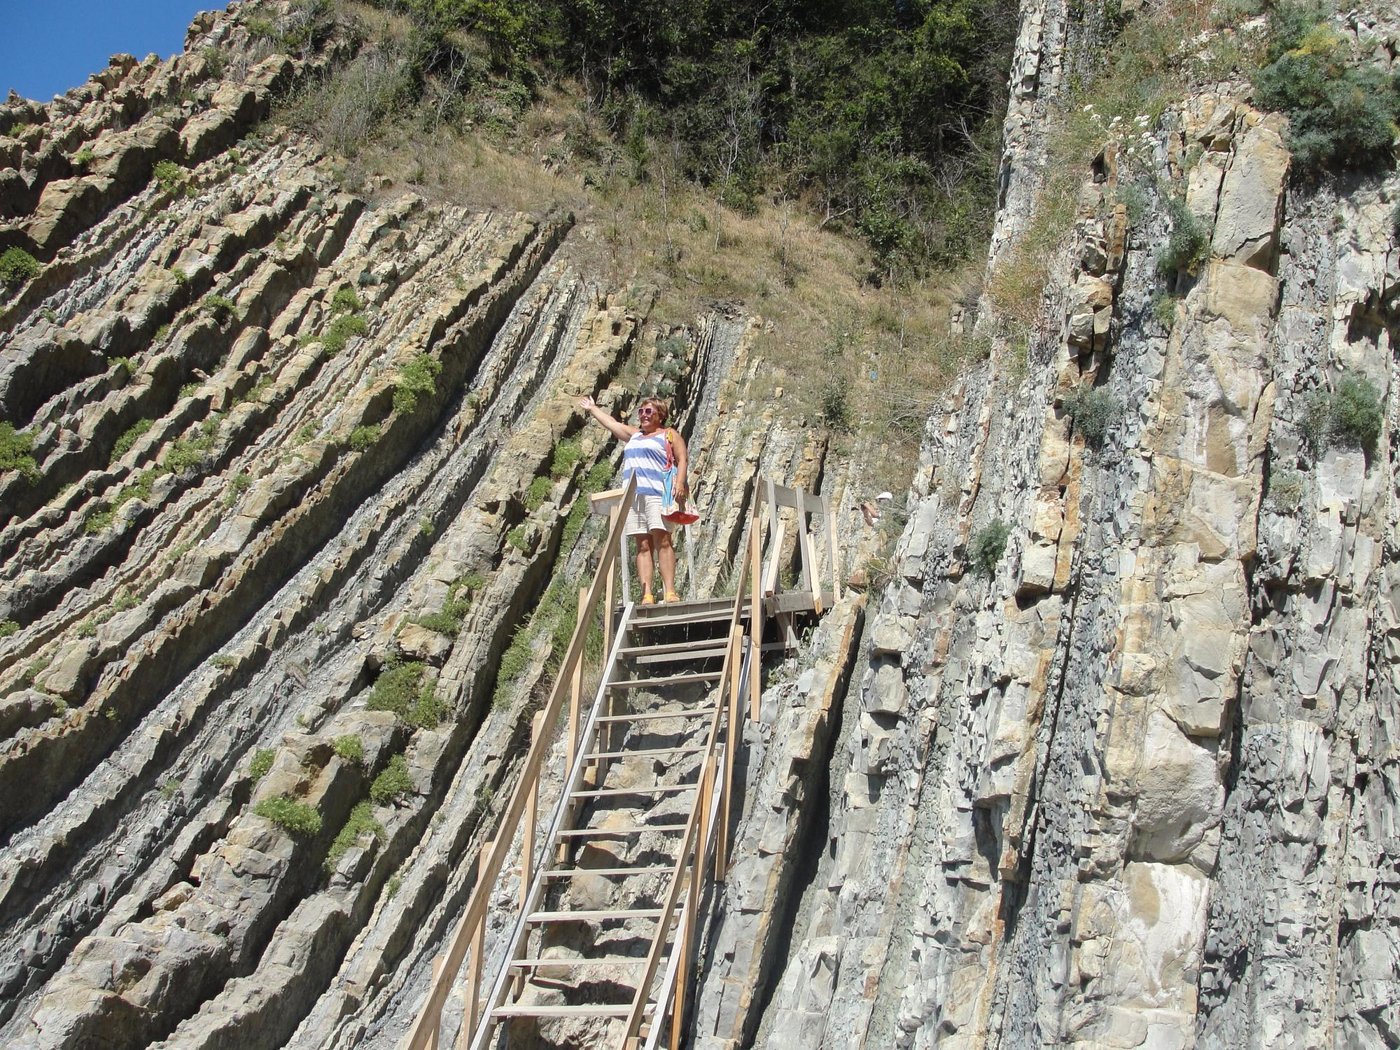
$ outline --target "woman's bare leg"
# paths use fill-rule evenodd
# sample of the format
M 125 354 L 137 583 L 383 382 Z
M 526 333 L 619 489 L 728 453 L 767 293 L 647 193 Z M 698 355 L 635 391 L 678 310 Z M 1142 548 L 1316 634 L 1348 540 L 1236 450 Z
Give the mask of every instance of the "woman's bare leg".
M 651 595 L 654 569 L 654 562 L 652 550 L 653 546 L 652 537 L 648 535 L 638 535 L 633 537 L 636 542 L 636 564 L 638 579 L 642 587 L 643 596 Z
M 653 530 L 650 534 L 651 546 L 657 550 L 657 560 L 663 584 L 663 594 L 668 595 L 676 593 L 675 586 L 676 554 L 669 531 L 664 530 Z

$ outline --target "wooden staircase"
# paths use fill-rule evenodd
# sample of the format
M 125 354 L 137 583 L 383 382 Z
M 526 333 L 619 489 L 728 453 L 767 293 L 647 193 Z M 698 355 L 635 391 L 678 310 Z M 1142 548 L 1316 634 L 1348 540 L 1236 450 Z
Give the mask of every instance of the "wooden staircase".
M 613 600 L 612 568 L 622 550 L 621 515 L 610 506 L 611 530 L 592 586 L 580 593 L 580 618 L 549 700 L 538 715 L 518 786 L 501 815 L 497 839 L 481 848 L 476 888 L 448 950 L 438 963 L 427 1001 L 404 1045 L 409 1050 L 437 1048 L 444 1004 L 466 962 L 457 1048 L 544 1047 L 678 1047 L 683 1040 L 690 973 L 705 896 L 725 872 L 735 753 L 745 705 L 757 717 L 759 658 L 765 609 L 780 615 L 804 606 L 758 585 L 778 576 L 764 567 L 757 499 L 735 597 L 642 606 Z M 590 704 L 584 705 L 584 638 L 600 619 L 605 653 Z M 817 610 L 833 596 L 812 585 L 804 564 L 804 582 Z

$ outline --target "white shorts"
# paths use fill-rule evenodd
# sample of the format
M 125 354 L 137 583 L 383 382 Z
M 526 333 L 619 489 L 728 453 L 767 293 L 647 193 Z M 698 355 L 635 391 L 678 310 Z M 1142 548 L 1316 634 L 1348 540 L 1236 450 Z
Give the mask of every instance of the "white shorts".
M 633 503 L 629 508 L 626 516 L 625 533 L 630 536 L 645 535 L 653 531 L 668 531 L 669 526 L 662 517 L 663 500 L 661 496 L 638 493 L 634 497 Z

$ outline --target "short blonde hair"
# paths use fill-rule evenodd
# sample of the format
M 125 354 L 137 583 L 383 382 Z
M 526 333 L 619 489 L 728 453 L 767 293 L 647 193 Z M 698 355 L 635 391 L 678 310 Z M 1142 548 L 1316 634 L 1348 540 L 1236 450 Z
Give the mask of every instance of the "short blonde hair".
M 658 419 L 658 424 L 662 426 L 666 426 L 669 418 L 669 405 L 664 401 L 654 397 L 647 397 L 642 400 L 638 408 L 649 406 L 655 408 Z

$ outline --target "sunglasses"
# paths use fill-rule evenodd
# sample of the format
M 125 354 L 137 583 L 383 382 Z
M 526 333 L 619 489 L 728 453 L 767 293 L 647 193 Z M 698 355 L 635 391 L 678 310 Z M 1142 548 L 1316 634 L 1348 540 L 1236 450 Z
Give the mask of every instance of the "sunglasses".
M 656 414 L 656 409 L 649 407 L 643 407 L 638 410 L 639 416 L 648 416 Z

